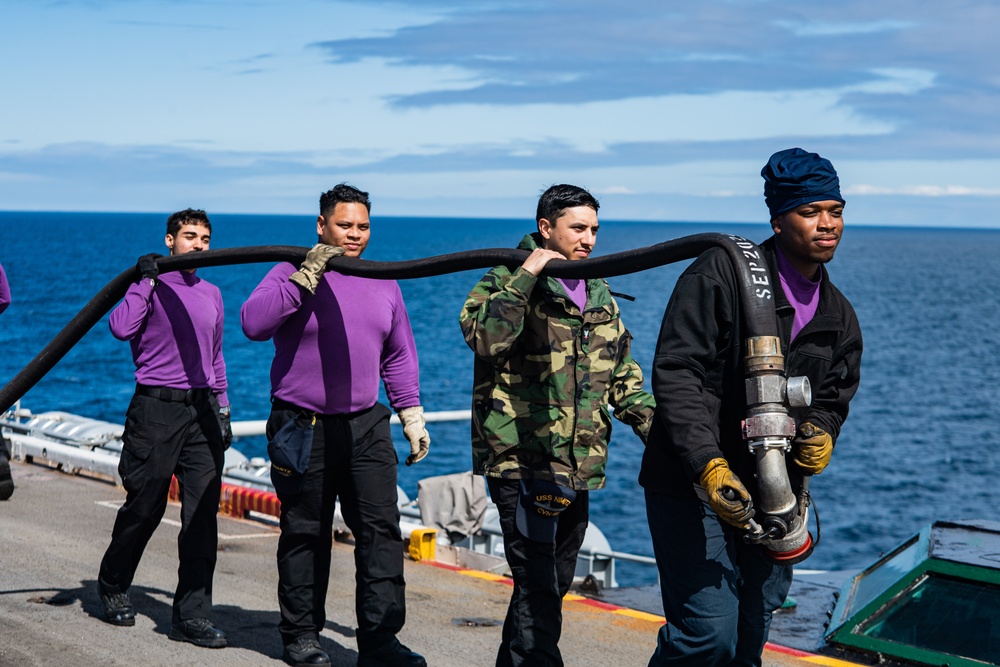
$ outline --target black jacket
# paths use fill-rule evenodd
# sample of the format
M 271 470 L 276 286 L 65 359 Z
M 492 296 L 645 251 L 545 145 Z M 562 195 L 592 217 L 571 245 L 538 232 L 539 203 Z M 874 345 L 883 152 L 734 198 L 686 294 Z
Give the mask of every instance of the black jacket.
M 753 497 L 756 493 L 755 462 L 742 436 L 741 423 L 745 416 L 746 400 L 743 365 L 745 340 L 735 273 L 725 252 L 717 248 L 703 253 L 680 277 L 666 309 L 655 354 L 652 381 L 656 410 L 643 457 L 639 483 L 648 490 L 686 496 L 696 492 L 698 472 L 713 458 L 724 456 Z M 797 425 L 809 421 L 831 434 L 835 442 L 859 383 L 863 336 L 852 305 L 830 281 L 824 266 L 817 312 L 788 347 L 795 312 L 780 287 L 772 237 L 761 244 L 770 270 L 787 377 L 807 375 L 811 383 L 813 398 L 811 406 L 791 411 Z M 789 462 L 793 484 L 798 473 Z

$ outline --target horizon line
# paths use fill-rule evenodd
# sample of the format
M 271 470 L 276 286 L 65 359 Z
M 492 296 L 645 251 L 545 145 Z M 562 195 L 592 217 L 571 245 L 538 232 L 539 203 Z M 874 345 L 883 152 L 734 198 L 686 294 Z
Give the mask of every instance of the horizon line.
M 881 229 L 911 229 L 953 231 L 1000 231 L 1000 226 L 946 226 L 930 224 L 904 224 L 890 223 L 872 224 L 861 222 L 847 224 L 848 228 Z M 600 220 L 610 223 L 685 225 L 729 225 L 734 226 L 769 225 L 769 221 L 678 220 L 660 220 L 620 218 L 608 217 Z M 0 216 L 11 214 L 26 214 L 37 215 L 42 214 L 107 215 L 147 215 L 168 216 L 174 211 L 108 211 L 86 210 L 38 210 L 0 209 Z M 423 220 L 486 220 L 503 222 L 522 223 L 533 219 L 495 216 L 413 215 L 377 215 L 374 219 L 391 220 L 418 219 Z M 313 213 L 214 212 L 210 216 L 281 217 L 312 217 Z

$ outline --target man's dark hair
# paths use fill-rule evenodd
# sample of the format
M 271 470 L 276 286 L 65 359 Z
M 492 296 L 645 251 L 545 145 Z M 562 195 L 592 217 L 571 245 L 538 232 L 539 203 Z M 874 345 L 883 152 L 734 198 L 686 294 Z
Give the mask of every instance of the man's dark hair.
M 371 203 L 369 199 L 369 194 L 345 183 L 340 183 L 330 190 L 322 194 L 319 201 L 320 215 L 325 216 L 332 212 L 336 205 L 340 203 L 359 203 L 364 205 L 370 214 L 371 208 Z
M 536 223 L 544 218 L 553 224 L 565 209 L 581 206 L 587 206 L 597 212 L 599 208 L 599 203 L 586 189 L 576 186 L 567 184 L 551 185 L 539 198 L 536 214 Z
M 189 224 L 200 225 L 206 227 L 210 233 L 212 229 L 208 216 L 204 210 L 188 208 L 174 213 L 168 217 L 166 229 L 166 234 L 176 237 L 180 229 L 184 225 Z

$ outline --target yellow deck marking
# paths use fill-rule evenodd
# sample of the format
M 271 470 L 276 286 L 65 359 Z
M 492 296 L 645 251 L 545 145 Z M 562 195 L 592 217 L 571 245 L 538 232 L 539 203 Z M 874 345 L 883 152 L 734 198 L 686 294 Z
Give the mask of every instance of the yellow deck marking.
M 624 608 L 612 611 L 613 613 L 638 619 L 652 622 L 657 624 L 661 624 L 665 623 L 665 618 L 651 613 Z
M 509 578 L 482 571 L 468 570 L 456 570 L 460 573 L 469 576 L 490 581 L 495 581 L 500 582 L 508 580 Z
M 812 664 L 822 665 L 829 667 L 858 667 L 859 664 L 824 656 L 812 656 L 802 657 L 801 659 Z

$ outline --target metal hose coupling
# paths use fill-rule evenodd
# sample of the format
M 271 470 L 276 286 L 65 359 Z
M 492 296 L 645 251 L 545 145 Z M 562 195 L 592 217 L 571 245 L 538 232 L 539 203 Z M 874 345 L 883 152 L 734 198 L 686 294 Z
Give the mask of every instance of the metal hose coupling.
M 801 562 L 812 553 L 813 541 L 808 531 L 808 515 L 809 497 L 805 483 L 798 496 L 792 490 L 785 462 L 786 455 L 790 450 L 796 427 L 794 420 L 789 415 L 788 408 L 807 407 L 811 402 L 811 387 L 807 377 L 785 378 L 784 361 L 779 338 L 774 335 L 747 338 L 745 362 L 747 409 L 742 431 L 750 451 L 756 458 L 758 491 L 756 520 L 751 520 L 749 532 L 744 536 L 748 542 L 761 544 L 770 559 L 785 564 Z

